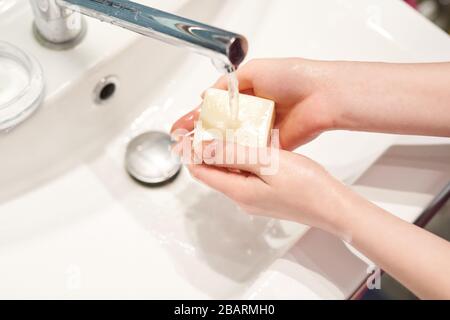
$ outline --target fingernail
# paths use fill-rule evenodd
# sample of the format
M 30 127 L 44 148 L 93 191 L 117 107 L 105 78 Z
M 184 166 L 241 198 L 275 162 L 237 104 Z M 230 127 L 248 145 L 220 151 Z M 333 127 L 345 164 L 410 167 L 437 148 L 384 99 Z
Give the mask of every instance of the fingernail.
M 213 139 L 210 141 L 206 141 L 203 143 L 202 150 L 202 157 L 204 162 L 208 164 L 212 164 L 211 160 L 215 158 L 216 152 L 216 144 Z

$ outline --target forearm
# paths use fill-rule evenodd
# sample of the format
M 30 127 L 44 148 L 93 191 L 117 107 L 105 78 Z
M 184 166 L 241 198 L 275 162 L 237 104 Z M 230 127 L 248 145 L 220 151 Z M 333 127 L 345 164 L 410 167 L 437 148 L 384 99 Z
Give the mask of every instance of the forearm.
M 367 201 L 361 197 L 348 191 L 346 200 L 341 207 L 345 212 L 341 213 L 340 228 L 341 232 L 353 246 L 359 250 L 375 263 L 421 298 L 428 299 L 450 299 L 450 243 L 414 225 L 407 223 Z
M 334 115 L 334 129 L 423 135 L 442 136 L 450 136 L 450 63 L 418 64 L 402 64 L 338 62 L 332 66 L 332 79 L 328 81 L 330 101 L 337 107 L 333 109 Z

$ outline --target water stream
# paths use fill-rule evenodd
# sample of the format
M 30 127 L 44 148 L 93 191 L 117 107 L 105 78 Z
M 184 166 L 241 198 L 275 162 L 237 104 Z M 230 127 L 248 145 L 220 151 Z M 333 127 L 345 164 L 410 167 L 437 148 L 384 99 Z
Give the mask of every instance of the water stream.
M 231 120 L 232 124 L 237 124 L 239 121 L 239 82 L 235 72 L 230 72 L 232 73 L 228 73 L 228 82 L 229 104 L 229 113 Z

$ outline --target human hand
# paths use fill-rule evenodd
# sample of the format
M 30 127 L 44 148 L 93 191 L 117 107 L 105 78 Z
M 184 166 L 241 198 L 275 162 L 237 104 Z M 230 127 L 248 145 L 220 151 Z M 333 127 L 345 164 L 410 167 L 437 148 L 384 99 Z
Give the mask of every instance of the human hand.
M 400 64 L 356 62 L 329 62 L 290 58 L 288 59 L 261 59 L 251 61 L 237 71 L 241 92 L 273 100 L 276 104 L 276 117 L 275 128 L 280 129 L 280 140 L 281 148 L 291 150 L 313 139 L 322 132 L 333 129 L 423 135 L 450 136 L 450 117 L 449 106 L 450 92 L 447 87 L 450 71 L 450 63 Z M 172 131 L 179 129 L 193 130 L 194 124 L 199 115 L 199 107 L 173 124 Z M 227 78 L 222 76 L 213 87 L 227 90 Z
M 290 152 L 277 149 L 265 148 L 256 149 L 219 141 L 209 143 L 205 142 L 201 151 L 196 150 L 197 165 L 192 160 L 188 166 L 190 172 L 193 177 L 212 188 L 224 194 L 239 205 L 245 211 L 251 214 L 298 222 L 323 229 L 338 235 L 344 234 L 343 215 L 343 198 L 349 191 L 346 187 L 327 173 L 325 169 L 313 161 L 303 156 Z
M 326 99 L 327 73 L 322 65 L 325 62 L 320 62 L 294 58 L 288 59 L 264 59 L 251 61 L 236 71 L 239 82 L 239 88 L 241 93 L 253 95 L 272 100 L 276 103 L 276 121 L 274 127 L 280 130 L 280 144 L 283 149 L 292 150 L 315 137 L 332 126 L 331 109 Z M 178 129 L 184 129 L 191 132 L 194 128 L 194 123 L 198 118 L 201 109 L 197 108 L 177 121 L 172 128 L 172 132 Z M 227 76 L 222 76 L 213 87 L 226 90 L 228 86 Z

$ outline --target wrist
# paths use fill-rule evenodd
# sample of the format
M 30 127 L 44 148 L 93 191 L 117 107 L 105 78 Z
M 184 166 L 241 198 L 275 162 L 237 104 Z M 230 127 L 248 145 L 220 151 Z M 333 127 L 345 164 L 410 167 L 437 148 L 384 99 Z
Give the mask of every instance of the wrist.
M 314 227 L 321 229 L 334 235 L 344 240 L 348 239 L 347 235 L 351 233 L 349 222 L 352 218 L 355 204 L 355 196 L 349 188 L 326 172 L 324 170 L 323 174 L 315 177 L 316 181 L 310 187 L 311 193 L 305 194 L 308 201 L 300 201 L 299 210 L 303 214 L 299 216 L 300 223 L 306 223 Z M 304 203 L 309 203 L 305 208 Z
M 325 92 L 325 100 L 326 108 L 329 120 L 327 130 L 360 130 L 366 126 L 368 121 L 366 111 L 362 112 L 364 108 L 367 108 L 373 98 L 368 97 L 371 93 L 370 86 L 370 77 L 372 66 L 368 63 L 344 62 L 339 61 L 337 62 L 325 62 L 323 68 L 327 69 L 322 80 L 323 86 L 322 90 Z
M 348 93 L 353 90 L 349 85 L 348 79 L 346 79 L 347 73 L 350 72 L 351 64 L 342 62 L 315 61 L 311 63 L 308 79 L 315 85 L 311 91 L 311 97 L 314 101 L 314 118 L 316 121 L 318 133 L 340 129 L 350 129 L 344 127 L 349 125 L 348 113 L 349 105 Z
M 372 204 L 368 201 L 350 189 L 350 188 L 334 178 L 330 177 L 334 181 L 328 185 L 329 195 L 328 199 L 322 199 L 320 205 L 317 209 L 322 217 L 322 226 L 318 227 L 351 244 L 356 229 L 358 228 L 354 223 L 366 218 L 363 216 L 370 211 L 369 209 Z

